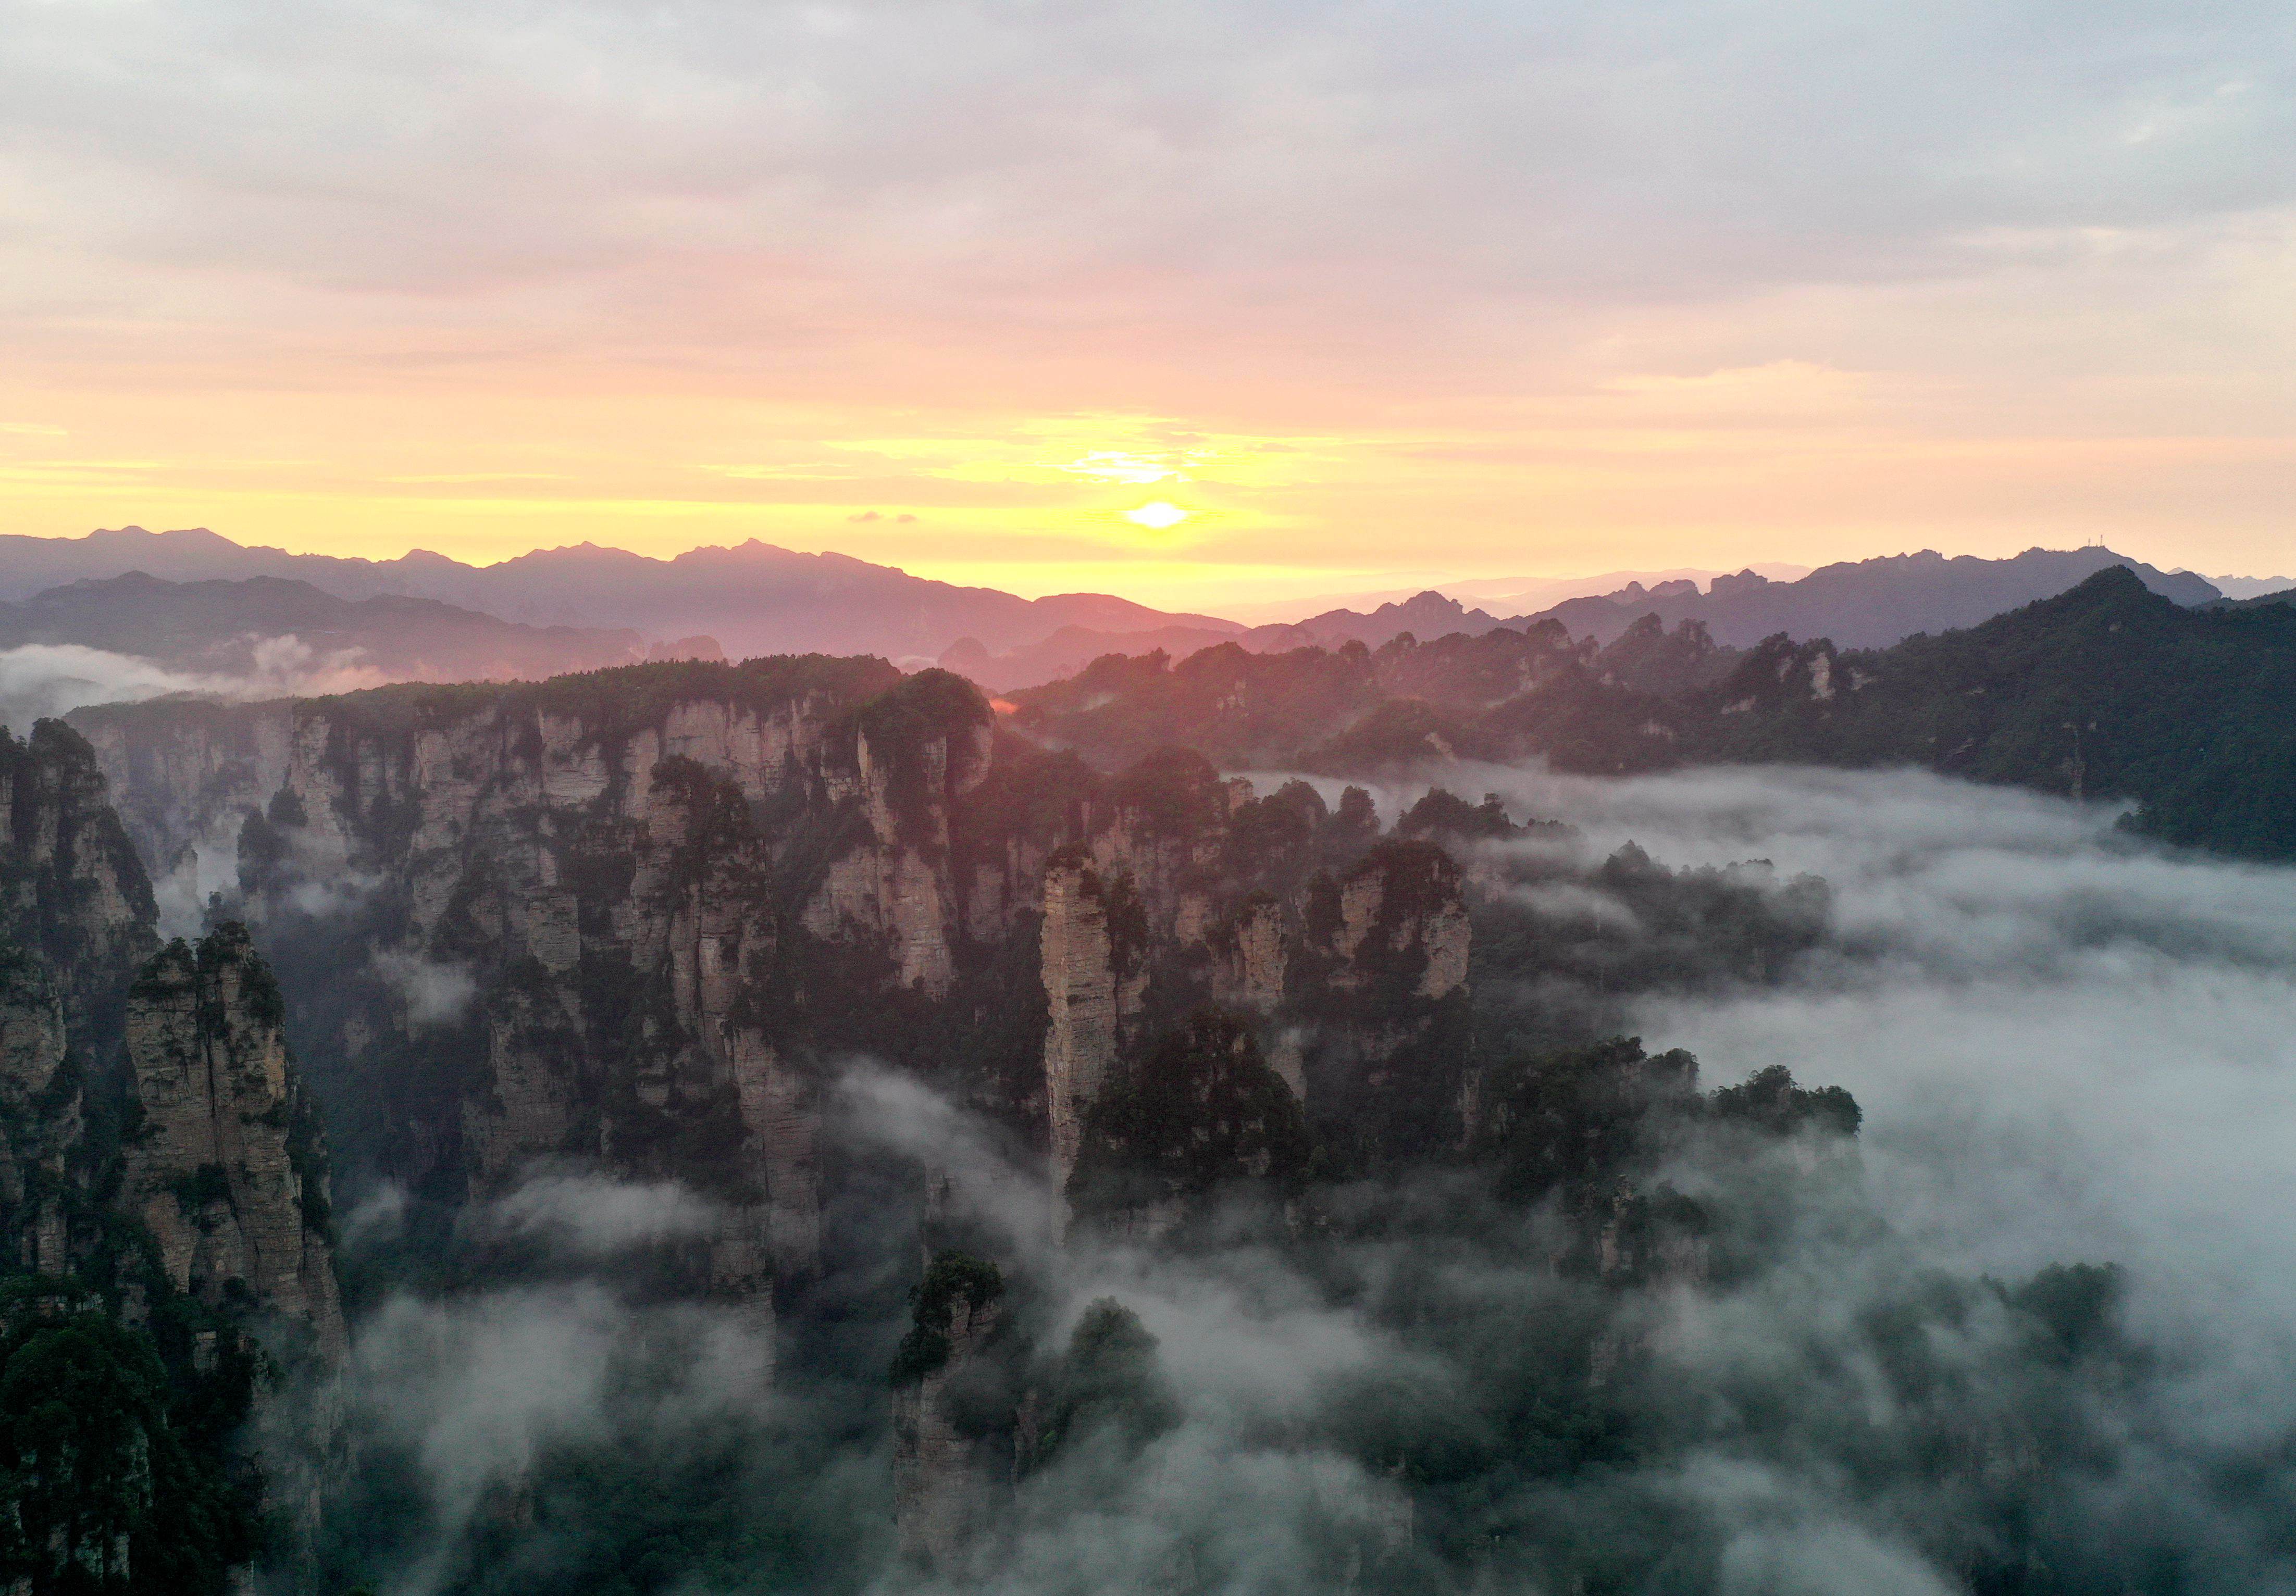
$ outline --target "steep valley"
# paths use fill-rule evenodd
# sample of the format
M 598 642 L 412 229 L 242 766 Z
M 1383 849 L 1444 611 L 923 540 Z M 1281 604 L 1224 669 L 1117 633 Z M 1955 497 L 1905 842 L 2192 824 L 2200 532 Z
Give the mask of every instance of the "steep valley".
M 1797 1481 L 1816 1528 L 1988 1591 L 2092 1590 L 2128 1557 L 2175 1558 L 2185 1532 L 2149 1522 L 2092 1544 L 2078 1515 L 2157 1395 L 2112 1267 L 2041 1258 L 2010 1280 L 1939 1268 L 1892 1231 L 1861 1175 L 1862 1111 L 1807 1045 L 1712 1090 L 1691 1052 L 1621 1035 L 1636 1019 L 1782 994 L 1857 954 L 1826 880 L 1700 846 L 1684 869 L 1607 832 L 1599 798 L 1569 824 L 1418 785 L 1226 773 L 1195 749 L 1153 745 L 1102 768 L 1019 734 L 959 677 L 810 655 L 256 704 L 112 706 L 41 726 L 20 754 L 8 1015 L 11 1163 L 12 1217 L 25 1280 L 86 1274 L 93 1319 L 148 1334 L 193 1395 L 223 1346 L 262 1346 L 242 1423 L 202 1434 L 292 1531 L 257 1561 L 270 1587 L 477 1592 L 703 1588 L 1122 1590 L 1735 1589 L 1748 1510 L 1682 1484 L 1720 1456 Z M 1775 1353 L 1763 1370 L 1716 1366 L 1698 1316 L 1759 1322 Z M 1883 1406 L 1841 1430 L 1843 1368 L 1872 1370 Z M 2204 1502 L 2211 1524 L 2260 1511 L 2228 1486 Z M 171 1343 L 152 1302 L 218 1328 Z M 1886 1487 L 1877 1500 L 1819 1483 L 1853 1466 Z M 150 1260 L 132 1291 L 99 1234 Z
M 268 1543 L 270 1562 L 288 1578 L 312 1572 L 324 1496 L 345 1461 L 332 1393 L 347 1350 L 338 1296 L 324 1142 L 286 1047 L 280 990 L 242 927 L 225 922 L 196 944 L 158 944 L 153 898 L 86 743 L 58 722 L 43 722 L 25 743 L 0 734 L 0 1344 L 12 1476 L 0 1565 L 13 1589 L 219 1592 Z

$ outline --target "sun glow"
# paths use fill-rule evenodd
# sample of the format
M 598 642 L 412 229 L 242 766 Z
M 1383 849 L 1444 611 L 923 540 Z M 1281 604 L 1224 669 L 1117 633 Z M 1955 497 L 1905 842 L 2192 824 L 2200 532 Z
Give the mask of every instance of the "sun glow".
M 1157 531 L 1168 530 L 1190 518 L 1191 512 L 1165 501 L 1155 501 L 1126 512 L 1125 519 L 1137 525 Z
M 1163 458 L 1129 452 L 1102 450 L 1091 452 L 1075 462 L 1057 468 L 1070 474 L 1108 482 L 1144 486 L 1168 479 L 1186 480 L 1185 475 Z

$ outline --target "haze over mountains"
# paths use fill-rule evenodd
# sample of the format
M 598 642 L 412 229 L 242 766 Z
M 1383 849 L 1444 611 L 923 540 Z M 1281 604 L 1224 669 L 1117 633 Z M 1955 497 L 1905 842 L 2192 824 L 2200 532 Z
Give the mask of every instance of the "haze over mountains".
M 2027 552 L 1998 561 L 1924 552 L 1840 563 L 1785 581 L 1753 570 L 1636 578 L 1596 593 L 1581 583 L 1494 579 L 1464 586 L 1505 595 L 1475 606 L 1438 591 L 1253 627 L 1215 617 L 1163 612 L 1114 595 L 1079 593 L 1036 599 L 925 579 L 836 553 L 803 554 L 754 542 L 660 560 L 593 545 L 538 551 L 483 569 L 419 551 L 395 561 L 368 561 L 244 546 L 202 528 L 155 533 L 130 527 L 64 539 L 0 536 L 0 713 L 16 722 L 89 703 L 185 690 L 230 698 L 336 691 L 388 682 L 534 678 L 652 658 L 820 653 L 878 655 L 910 670 L 935 661 L 998 693 L 1062 680 L 1108 654 L 1180 658 L 1226 642 L 1257 654 L 1485 633 L 1555 620 L 1573 637 L 1607 645 L 1647 615 L 1669 626 L 1694 621 L 1722 648 L 1746 648 L 1775 634 L 1864 649 L 1963 627 L 2070 588 L 2103 568 L 2126 565 L 2150 589 L 2184 606 L 2223 602 L 2219 587 L 2191 573 L 2163 571 L 2102 547 Z M 1511 613 L 1509 603 L 1566 594 L 1539 610 Z M 2269 584 L 2240 581 L 2239 595 Z
M 1472 634 L 1258 655 L 1222 647 L 1185 659 L 1104 659 L 1070 679 L 1015 692 L 1012 723 L 1021 732 L 1111 769 L 1176 745 L 1229 767 L 1295 769 L 1353 779 L 1535 759 L 1555 770 L 1614 777 L 1677 768 L 1784 763 L 1879 768 L 1918 765 L 1976 782 L 2022 786 L 2070 798 L 2133 801 L 2135 827 L 2171 841 L 2262 858 L 2296 859 L 2296 737 L 2284 708 L 2296 695 L 2296 608 L 2267 600 L 2178 607 L 2125 568 L 2107 567 L 2070 590 L 1963 629 L 1866 651 L 1775 635 L 1747 650 L 1717 644 L 1694 619 L 1667 628 L 1650 614 L 1607 645 L 1572 636 L 1554 618 Z
M 2152 591 L 2187 607 L 2220 598 L 2218 588 L 2191 573 L 2167 573 L 2102 547 L 2068 551 L 2030 550 L 2005 561 L 1944 556 L 1932 551 L 1831 565 L 1792 581 L 1774 581 L 1751 569 L 1714 577 L 1704 591 L 1692 578 L 1672 578 L 1647 587 L 1637 580 L 1611 593 L 1571 597 L 1533 613 L 1511 615 L 1469 606 L 1433 590 L 1367 610 L 1333 610 L 1296 623 L 1257 626 L 1233 640 L 1256 653 L 1358 642 L 1375 650 L 1406 632 L 1424 642 L 1462 631 L 1474 636 L 1504 626 L 1520 630 L 1553 618 L 1575 637 L 1608 644 L 1646 615 L 1670 626 L 1698 621 L 1719 646 L 1743 648 L 1782 632 L 1800 641 L 1827 637 L 1844 647 L 1884 647 L 1914 634 L 1968 627 L 2021 605 L 2064 592 L 2105 568 L 2127 566 Z M 1171 626 L 1152 631 L 1097 635 L 1078 627 L 996 659 L 973 649 L 951 650 L 940 661 L 998 692 L 1035 685 L 1072 674 L 1102 653 L 1144 655 L 1160 649 L 1177 659 L 1222 640 L 1196 627 Z
M 2189 1216 L 2157 1245 L 2129 1225 L 2202 1178 L 2187 1156 L 2137 1166 L 2140 1193 L 2085 1229 L 2054 1199 L 2014 1224 L 1940 1203 L 1934 1192 L 2062 1191 L 2169 1076 L 2223 1125 L 2255 1116 L 2248 1086 L 2223 1107 L 2120 1002 L 2137 976 L 2185 983 L 2273 1046 L 2296 962 L 2284 877 L 2296 851 L 2296 610 L 2096 549 L 1630 584 L 1506 620 L 1436 592 L 1254 629 L 1089 597 L 1039 603 L 760 546 L 704 552 L 761 607 L 752 634 L 922 636 L 1002 616 L 1004 653 L 965 634 L 943 658 L 1062 675 L 1003 698 L 910 656 L 715 658 L 676 562 L 623 558 L 650 628 L 534 626 L 427 596 L 333 593 L 300 577 L 85 577 L 0 605 L 0 667 L 143 668 L 135 693 L 1 739 L 0 1098 L 0 1230 L 22 1259 L 0 1363 L 53 1321 L 176 1398 L 73 1445 L 105 1479 L 139 1478 L 145 1436 L 175 1437 L 160 1495 L 202 1508 L 197 1533 L 148 1513 L 90 1531 L 31 1494 L 0 1572 L 121 1555 L 189 1596 L 387 1588 L 440 1596 L 725 1589 L 1062 1596 L 1076 1582 L 997 1570 L 1077 1567 L 1078 1535 L 1134 1546 L 1094 1588 L 1122 1592 L 1856 1590 L 1816 1551 L 1811 1578 L 1749 1586 L 1731 1571 L 1768 1510 L 1678 1498 L 1687 1471 L 1742 1458 L 1934 1578 L 1893 1588 L 1994 1596 L 2186 1596 L 2286 1585 L 2287 1433 L 2227 1445 L 2219 1414 L 2287 1405 L 2273 1304 L 2182 1327 L 2164 1310 L 2279 1240 Z M 2129 1082 L 2062 1155 L 1997 1153 L 1923 1102 L 1970 1003 L 1996 1005 L 1956 1101 L 2054 1125 L 2064 1105 L 2019 1099 L 2034 1060 Z M 2187 1486 L 2165 1522 L 2096 1505 L 2156 1456 Z M 1236 1382 L 1312 1339 L 1353 1348 L 1305 1388 Z M 2124 1579 L 2228 1544 L 2221 1587 Z M 604 568 L 580 549 L 528 560 L 549 579 Z M 1834 1036 L 1857 1043 L 1856 1095 L 1833 1076 Z M 1731 1367 L 1729 1316 L 1770 1374 Z M 2232 1383 L 2195 1407 L 2172 1371 Z M 1298 1578 L 1257 1581 L 1272 1535 Z M 1254 1305 L 1205 1310 L 1208 1281 Z
M 996 705 L 955 675 L 857 657 L 654 663 L 530 683 L 398 685 L 316 699 L 107 706 L 0 742 L 0 928 L 27 945 L 0 973 L 0 1148 L 80 1174 L 0 1187 L 0 1234 L 38 1267 L 14 1297 L 186 1393 L 173 1412 L 72 1442 L 104 1479 L 138 1477 L 141 1435 L 182 1436 L 169 1500 L 212 1505 L 203 1538 L 146 1515 L 98 1537 L 29 1498 L 30 1558 L 124 1544 L 141 1567 L 188 1545 L 200 1567 L 150 1589 L 227 1596 L 269 1513 L 278 1592 L 562 1596 L 575 1591 L 1316 1596 L 1328 1592 L 1894 1591 L 1922 1596 L 2228 1596 L 2296 1579 L 2282 1210 L 2296 1098 L 2269 1087 L 2296 970 L 2286 861 L 2296 856 L 2296 609 L 2177 605 L 2116 567 L 1980 626 L 1868 651 L 1774 638 L 1744 651 L 1648 614 L 1605 646 L 1548 620 L 1418 642 L 1122 659 Z M 256 1353 L 304 1360 L 262 1430 L 199 1423 L 251 1391 Z M 1787 1578 L 1739 1577 L 1777 1500 L 1813 1525 Z M 1853 1533 L 1912 1575 L 1869 1581 L 1838 1551 Z M 1775 1486 L 1685 1498 L 1683 1479 L 1724 1469 Z M 2222 1580 L 2128 1579 L 2210 1556 Z
M 75 645 L 152 659 L 174 668 L 243 675 L 258 667 L 257 652 L 266 640 L 291 635 L 316 657 L 348 656 L 385 679 L 451 681 L 545 675 L 644 660 L 646 641 L 634 630 L 526 626 L 433 600 L 390 595 L 352 602 L 298 580 L 272 577 L 177 583 L 130 573 L 50 589 L 20 603 L 0 603 L 0 648 Z
M 630 629 L 529 626 L 429 599 L 382 595 L 353 602 L 298 580 L 272 577 L 177 583 L 134 572 L 51 588 L 20 602 L 0 602 L 0 722 L 27 730 L 37 718 L 87 704 L 184 693 L 230 700 L 347 691 L 397 681 L 448 682 L 532 678 L 671 656 L 710 655 L 716 647 L 706 638 L 653 647 Z
M 1105 594 L 1070 594 L 1029 600 L 993 589 L 955 586 L 835 553 L 806 554 L 758 543 L 696 549 L 666 561 L 591 544 L 536 551 L 488 567 L 475 567 L 419 550 L 390 561 L 308 554 L 241 545 L 202 528 L 155 533 L 130 526 L 73 539 L 0 536 L 0 599 L 21 599 L 64 583 L 135 571 L 176 582 L 287 577 L 349 601 L 391 595 L 430 599 L 529 625 L 634 628 L 657 639 L 707 634 L 734 657 L 812 651 L 875 653 L 896 660 L 931 658 L 968 634 L 997 651 L 1034 643 L 1065 625 L 1118 631 L 1182 622 L 1234 631 L 1233 623 L 1170 614 Z

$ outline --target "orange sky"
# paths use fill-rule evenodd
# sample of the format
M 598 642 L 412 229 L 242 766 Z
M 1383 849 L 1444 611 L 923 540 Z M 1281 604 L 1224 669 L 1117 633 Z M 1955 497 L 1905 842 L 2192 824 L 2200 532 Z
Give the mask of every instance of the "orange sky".
M 78 4 L 14 8 L 0 63 L 0 530 L 70 536 L 99 525 L 208 526 L 243 542 L 383 557 L 422 546 L 477 562 L 585 539 L 660 553 L 754 536 L 1033 593 L 1088 587 L 1194 608 L 1430 579 L 1842 559 L 1925 546 L 1988 555 L 2097 539 L 2162 565 L 2266 576 L 2296 569 L 2296 317 L 2288 85 L 2253 68 L 2285 25 L 2268 6 L 2186 28 L 2169 6 L 2045 30 L 1956 22 L 1768 5 L 1763 49 L 1691 13 L 1637 29 L 1591 7 L 1542 30 L 1502 5 L 1392 11 L 1247 6 L 1091 21 L 912 9 L 669 7 L 651 29 L 618 8 L 337 10 L 270 31 L 221 4 L 133 34 Z M 1164 529 L 1125 519 L 1151 502 L 1187 512 Z

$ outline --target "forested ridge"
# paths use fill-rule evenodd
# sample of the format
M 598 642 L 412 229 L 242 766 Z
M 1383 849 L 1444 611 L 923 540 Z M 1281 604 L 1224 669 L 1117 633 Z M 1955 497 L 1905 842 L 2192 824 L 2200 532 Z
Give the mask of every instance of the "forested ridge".
M 2296 610 L 2284 604 L 2188 610 L 2150 592 L 2133 572 L 2113 566 L 2065 593 L 1964 629 L 1860 651 L 1778 635 L 1744 651 L 1718 647 L 1695 620 L 1667 631 L 1650 616 L 1601 649 L 1547 623 L 1529 628 L 1260 657 L 1222 646 L 1175 664 L 1159 656 L 1103 659 L 1070 680 L 1014 695 L 1021 729 L 1100 760 L 1121 761 L 1152 742 L 1185 742 L 1218 760 L 1363 775 L 1425 770 L 1448 762 L 1543 757 L 1559 770 L 1614 775 L 1730 762 L 1923 766 L 1947 774 L 2082 798 L 2132 799 L 2134 828 L 2167 840 L 2258 859 L 2296 857 Z

